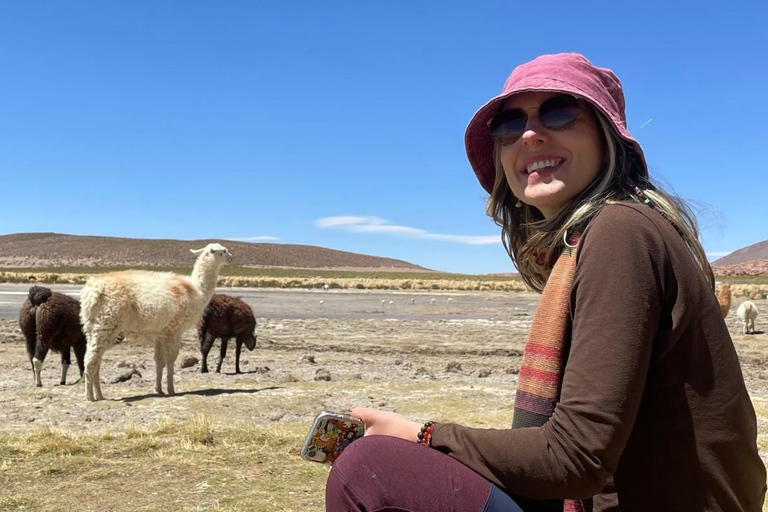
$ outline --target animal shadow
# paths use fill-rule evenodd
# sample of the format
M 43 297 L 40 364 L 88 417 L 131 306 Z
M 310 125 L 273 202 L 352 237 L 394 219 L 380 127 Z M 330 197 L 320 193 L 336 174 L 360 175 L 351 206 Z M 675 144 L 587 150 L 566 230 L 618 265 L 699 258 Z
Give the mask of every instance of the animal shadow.
M 173 395 L 176 397 L 188 395 L 207 396 L 215 396 L 229 394 L 253 394 L 262 391 L 274 390 L 283 388 L 276 386 L 272 386 L 259 389 L 227 389 L 215 388 L 190 391 L 178 392 Z M 158 398 L 157 393 L 150 393 L 146 394 L 118 399 L 118 401 L 129 403 L 152 398 Z

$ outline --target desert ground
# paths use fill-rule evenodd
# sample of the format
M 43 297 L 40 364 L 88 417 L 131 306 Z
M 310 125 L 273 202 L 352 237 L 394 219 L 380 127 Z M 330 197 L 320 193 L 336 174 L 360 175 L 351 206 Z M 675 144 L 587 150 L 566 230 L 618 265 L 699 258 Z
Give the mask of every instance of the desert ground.
M 240 374 L 234 374 L 234 345 L 231 341 L 221 373 L 200 374 L 198 343 L 194 331 L 187 332 L 176 368 L 176 397 L 155 396 L 152 348 L 125 341 L 106 353 L 101 372 L 104 402 L 88 403 L 73 360 L 66 386 L 59 386 L 60 356 L 49 353 L 43 369 L 43 388 L 35 388 L 18 323 L 12 318 L 0 319 L 0 511 L 21 510 L 190 510 L 323 511 L 323 485 L 329 468 L 301 460 L 298 452 L 313 416 L 321 410 L 347 411 L 359 405 L 398 411 L 415 420 L 437 419 L 478 426 L 505 427 L 511 423 L 513 398 L 523 346 L 539 296 L 531 293 L 468 292 L 428 293 L 259 289 L 251 295 L 243 289 L 241 295 L 253 305 L 258 321 L 258 344 L 253 352 L 243 351 Z M 727 320 L 759 418 L 759 445 L 764 460 L 768 460 L 768 367 L 767 300 L 754 301 L 763 315 L 757 319 L 758 335 L 743 335 L 735 311 L 741 299 L 735 299 Z M 219 342 L 210 353 L 208 367 L 215 368 Z

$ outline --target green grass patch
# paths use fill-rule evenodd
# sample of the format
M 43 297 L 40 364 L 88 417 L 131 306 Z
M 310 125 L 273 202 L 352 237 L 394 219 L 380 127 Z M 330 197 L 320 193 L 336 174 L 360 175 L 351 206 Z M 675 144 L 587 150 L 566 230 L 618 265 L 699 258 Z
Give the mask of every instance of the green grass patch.
M 461 280 L 467 279 L 500 282 L 515 280 L 520 280 L 515 276 L 493 276 L 436 272 L 384 271 L 353 271 L 318 269 L 280 268 L 267 268 L 232 265 L 226 265 L 221 268 L 220 275 L 238 277 L 284 277 L 306 278 L 311 277 L 328 278 L 403 279 L 411 281 L 440 279 Z M 167 271 L 185 275 L 190 274 L 192 270 L 191 266 L 111 266 L 107 267 L 93 266 L 30 267 L 26 268 L 0 268 L 0 272 L 38 274 L 44 273 L 53 274 L 97 274 L 109 272 L 138 269 L 156 271 Z
M 224 266 L 219 276 L 218 286 L 227 287 L 284 288 L 314 288 L 388 290 L 523 291 L 527 289 L 519 276 L 480 276 L 431 272 L 411 272 L 357 271 L 269 268 L 258 268 L 238 266 Z M 67 267 L 0 269 L 0 281 L 22 283 L 27 283 L 34 278 L 37 283 L 84 284 L 90 275 L 114 271 L 129 270 L 128 266 L 110 267 Z M 178 267 L 134 267 L 154 271 L 169 271 L 188 276 L 192 268 L 188 266 Z
M 754 285 L 761 285 L 768 284 L 768 276 L 762 275 L 758 276 L 722 276 L 716 277 L 716 280 L 722 282 L 727 282 L 733 285 L 735 284 Z

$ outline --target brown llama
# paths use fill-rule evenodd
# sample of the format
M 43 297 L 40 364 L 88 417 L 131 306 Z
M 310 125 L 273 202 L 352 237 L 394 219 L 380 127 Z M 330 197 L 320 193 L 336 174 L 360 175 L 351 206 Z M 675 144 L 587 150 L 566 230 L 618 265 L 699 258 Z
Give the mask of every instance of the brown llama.
M 241 299 L 221 294 L 214 294 L 204 310 L 202 318 L 198 325 L 198 334 L 202 358 L 201 373 L 208 373 L 207 358 L 215 339 L 221 338 L 220 354 L 218 358 L 215 372 L 220 373 L 223 359 L 225 358 L 228 341 L 234 337 L 236 342 L 235 363 L 235 373 L 240 374 L 240 357 L 242 345 L 245 344 L 246 348 L 252 351 L 255 347 L 257 338 L 255 330 L 257 324 L 251 307 Z
M 730 308 L 731 304 L 731 288 L 729 283 L 723 283 L 720 288 L 717 298 L 718 302 L 720 306 L 723 318 L 726 318 Z

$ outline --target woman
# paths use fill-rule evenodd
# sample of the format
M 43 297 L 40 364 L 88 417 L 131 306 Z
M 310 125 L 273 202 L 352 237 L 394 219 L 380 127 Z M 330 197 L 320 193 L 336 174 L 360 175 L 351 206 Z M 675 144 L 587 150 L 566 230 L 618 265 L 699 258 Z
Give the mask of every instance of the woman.
M 766 471 L 756 448 L 756 419 L 730 337 L 714 294 L 714 279 L 698 237 L 696 222 L 683 203 L 651 183 L 641 147 L 626 129 L 622 85 L 610 70 L 595 67 L 580 54 L 545 55 L 514 69 L 501 92 L 474 115 L 465 134 L 468 158 L 481 184 L 489 193 L 488 212 L 501 227 L 504 246 L 526 282 L 542 294 L 526 345 L 519 378 L 512 429 L 476 429 L 449 423 L 416 423 L 394 413 L 360 408 L 352 412 L 366 423 L 366 437 L 350 445 L 332 468 L 326 492 L 327 510 L 489 511 L 582 510 L 665 511 L 761 511 L 766 487 Z

